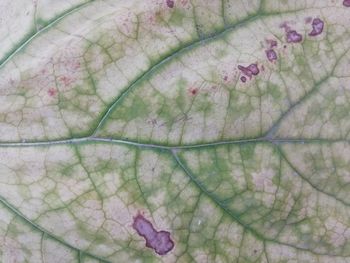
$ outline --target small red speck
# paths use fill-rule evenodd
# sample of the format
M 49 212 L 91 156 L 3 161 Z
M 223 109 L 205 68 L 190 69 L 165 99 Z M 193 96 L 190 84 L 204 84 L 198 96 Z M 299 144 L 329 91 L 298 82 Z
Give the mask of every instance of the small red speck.
M 248 79 L 244 76 L 243 75 L 240 79 L 244 84 L 247 80 Z
M 62 76 L 58 79 L 65 85 L 63 86 L 68 86 L 74 82 L 74 80 L 70 78 L 65 76 Z
M 190 91 L 192 95 L 196 95 L 198 93 L 198 89 L 194 88 L 190 90 Z
M 228 80 L 228 76 L 224 76 L 223 80 L 224 78 L 224 81 L 227 81 Z
M 56 95 L 57 94 L 57 90 L 54 88 L 50 88 L 48 91 L 49 96 L 52 97 Z

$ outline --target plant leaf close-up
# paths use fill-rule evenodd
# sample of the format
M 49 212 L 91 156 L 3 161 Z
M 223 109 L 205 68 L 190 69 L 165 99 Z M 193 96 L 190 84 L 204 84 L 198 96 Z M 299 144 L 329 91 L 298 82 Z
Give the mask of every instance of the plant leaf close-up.
M 53 0 L 0 0 L 0 262 L 8 263 L 75 262 L 83 263 L 146 262 L 186 263 L 191 262 L 264 262 L 268 263 L 291 262 L 350 263 L 350 0 Z

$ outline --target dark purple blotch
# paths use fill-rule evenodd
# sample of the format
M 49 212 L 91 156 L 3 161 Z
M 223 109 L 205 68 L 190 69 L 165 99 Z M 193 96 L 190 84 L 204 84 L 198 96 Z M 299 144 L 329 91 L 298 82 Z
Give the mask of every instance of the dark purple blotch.
M 350 7 L 350 0 L 344 0 L 343 3 L 344 6 L 346 7 Z
M 149 221 L 140 214 L 138 214 L 138 215 L 134 217 L 133 227 L 137 232 L 139 235 L 143 237 L 146 241 L 146 247 L 153 248 L 156 253 L 160 255 L 164 255 L 166 254 L 173 249 L 174 245 L 174 243 L 170 237 L 170 233 L 166 231 L 159 231 L 155 230 L 153 226 L 150 221 Z
M 312 32 L 309 33 L 309 36 L 316 36 L 322 33 L 323 31 L 324 26 L 324 22 L 320 19 L 319 18 L 314 18 L 316 19 L 313 19 L 312 25 L 313 29 Z
M 248 80 L 247 79 L 245 76 L 241 76 L 240 80 L 244 83 Z
M 173 8 L 174 6 L 175 5 L 173 0 L 166 0 L 166 3 L 169 8 Z
M 290 43 L 298 43 L 302 41 L 302 35 L 298 33 L 294 30 L 292 30 L 287 32 L 287 42 Z
M 270 62 L 272 62 L 276 60 L 277 60 L 277 56 L 276 52 L 272 49 L 267 50 L 265 52 L 267 57 Z
M 253 76 L 251 75 L 258 75 L 259 73 L 260 72 L 258 67 L 257 64 L 251 64 L 247 67 L 245 67 L 241 65 L 238 65 L 238 69 L 246 76 L 250 78 Z
M 238 64 L 238 68 L 242 73 L 250 78 L 251 78 L 252 74 L 252 72 L 246 67 L 239 65 Z
M 253 75 L 258 75 L 259 73 L 260 72 L 258 67 L 257 64 L 251 64 L 247 67 Z

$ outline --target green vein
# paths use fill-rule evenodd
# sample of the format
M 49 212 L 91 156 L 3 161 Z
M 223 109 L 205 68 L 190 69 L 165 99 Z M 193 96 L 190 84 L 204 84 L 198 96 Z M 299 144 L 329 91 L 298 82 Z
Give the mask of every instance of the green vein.
M 51 233 L 39 225 L 35 223 L 28 218 L 9 203 L 1 196 L 0 197 L 0 203 L 2 204 L 13 213 L 20 218 L 37 230 L 41 232 L 48 237 L 62 244 L 63 245 L 80 253 L 80 252 L 102 262 L 106 263 L 110 262 L 98 256 L 92 254 L 86 251 L 83 251 L 76 247 L 67 243 L 59 237 Z
M 23 39 L 19 44 L 9 51 L 8 55 L 4 55 L 6 56 L 0 60 L 0 69 L 4 67 L 8 62 L 10 60 L 19 52 L 23 49 L 41 34 L 49 29 L 68 16 L 80 10 L 91 3 L 95 1 L 96 0 L 89 0 L 89 1 L 82 4 L 80 4 L 62 13 L 57 17 L 51 20 L 47 25 L 43 27 L 39 30 L 35 30 L 33 35 L 29 35 L 28 37 Z
M 241 26 L 254 21 L 263 16 L 259 13 L 252 16 L 250 16 L 232 25 L 227 27 L 222 30 L 215 33 L 204 38 L 199 38 L 192 42 L 191 42 L 184 46 L 181 46 L 173 52 L 160 59 L 157 63 L 152 66 L 135 79 L 110 105 L 103 115 L 101 119 L 92 133 L 91 136 L 94 136 L 98 131 L 104 124 L 108 118 L 111 113 L 117 106 L 133 89 L 137 85 L 150 76 L 165 64 L 177 57 L 197 47 L 205 44 L 223 36 L 224 35 Z
M 202 183 L 195 178 L 192 173 L 186 165 L 184 161 L 177 155 L 176 151 L 172 151 L 173 157 L 178 165 L 183 171 L 190 179 L 193 184 L 198 188 L 198 190 L 204 194 L 223 211 L 223 213 L 227 215 L 246 230 L 250 232 L 255 238 L 263 242 L 267 242 L 285 246 L 293 248 L 297 250 L 304 251 L 314 255 L 321 256 L 335 256 L 342 257 L 338 255 L 334 255 L 331 253 L 327 254 L 327 253 L 316 252 L 312 250 L 306 249 L 308 248 L 299 247 L 296 245 L 291 244 L 279 241 L 274 239 L 268 238 L 264 236 L 254 229 L 240 220 L 240 218 L 221 204 L 219 200 L 217 200 L 215 196 L 208 191 L 202 184 Z
M 333 76 L 335 70 L 338 64 L 341 59 L 350 49 L 348 48 L 349 49 L 345 49 L 345 50 L 336 62 L 333 67 L 332 70 L 328 76 L 326 76 L 316 83 L 314 85 L 312 89 L 308 92 L 296 102 L 293 104 L 283 113 L 281 115 L 268 131 L 265 133 L 265 137 L 268 138 L 275 138 L 276 133 L 281 124 L 286 118 L 287 116 L 293 112 L 295 111 L 293 110 L 303 104 L 303 102 L 309 99 L 312 95 L 318 91 L 319 91 L 320 87 Z
M 275 145 L 286 144 L 307 144 L 340 143 L 350 143 L 350 139 L 342 139 L 304 138 L 299 139 L 289 138 L 281 138 L 273 139 L 262 137 L 247 139 L 227 140 L 205 143 L 192 144 L 184 145 L 168 145 L 152 143 L 141 143 L 136 141 L 130 140 L 116 139 L 93 137 L 86 137 L 82 138 L 68 139 L 63 140 L 47 141 L 25 142 L 1 142 L 0 147 L 6 148 L 7 147 L 40 147 L 60 145 L 74 145 L 96 143 L 100 143 L 126 145 L 142 148 L 159 149 L 167 150 L 188 149 L 205 148 L 218 146 L 223 145 L 229 145 L 236 144 L 241 145 L 251 143 L 270 143 Z
M 325 195 L 334 199 L 339 202 L 348 207 L 350 206 L 350 202 L 348 202 L 339 198 L 331 193 L 327 191 L 323 190 L 318 187 L 309 179 L 302 174 L 290 161 L 287 157 L 285 153 L 281 148 L 282 147 L 276 147 L 280 155 L 283 159 L 290 167 L 294 172 L 296 172 L 301 179 L 306 182 L 315 190 Z

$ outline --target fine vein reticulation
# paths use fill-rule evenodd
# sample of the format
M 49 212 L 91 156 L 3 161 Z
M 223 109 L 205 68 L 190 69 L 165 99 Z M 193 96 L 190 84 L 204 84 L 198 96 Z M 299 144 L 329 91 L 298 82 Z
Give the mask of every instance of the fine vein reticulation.
M 5 1 L 1 35 L 0 63 L 0 257 L 3 262 L 328 262 L 350 262 L 349 179 L 350 148 L 349 139 L 349 57 L 350 37 L 347 20 L 350 10 L 346 1 L 286 1 L 252 0 L 198 1 L 194 0 L 100 1 L 67 1 L 48 4 L 42 1 Z

